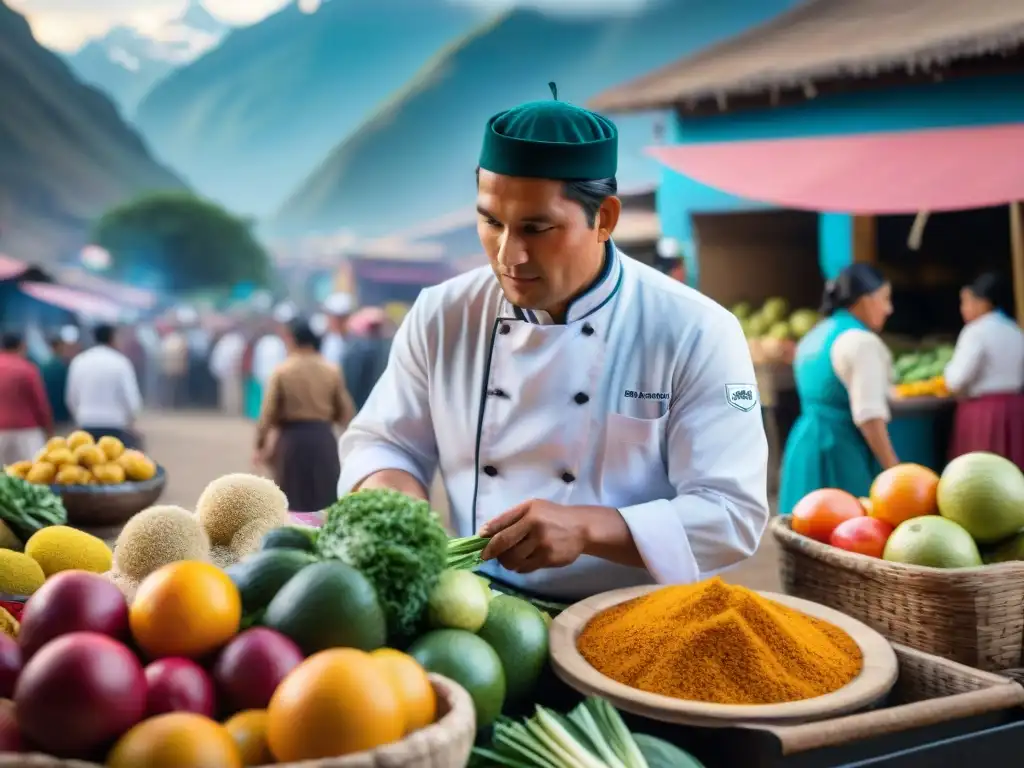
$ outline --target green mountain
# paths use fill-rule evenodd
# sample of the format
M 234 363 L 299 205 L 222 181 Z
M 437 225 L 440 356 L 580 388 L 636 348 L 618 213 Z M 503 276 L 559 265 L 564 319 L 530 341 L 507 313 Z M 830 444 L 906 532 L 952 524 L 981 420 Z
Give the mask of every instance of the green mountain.
M 480 22 L 482 12 L 443 0 L 330 0 L 312 14 L 303 13 L 294 3 L 255 25 L 233 31 L 218 47 L 159 82 L 138 107 L 135 121 L 159 155 L 178 168 L 201 192 L 248 214 L 269 214 L 339 141 L 350 133 L 381 101 L 401 87 L 433 53 Z
M 366 237 L 381 236 L 471 205 L 475 192 L 473 175 L 486 118 L 519 102 L 550 97 L 546 83 L 556 81 L 560 98 L 580 104 L 609 87 L 645 73 L 763 21 L 797 0 L 707 3 L 702 0 L 662 0 L 628 16 L 554 16 L 520 7 L 477 29 L 426 65 L 401 93 L 337 147 L 308 179 L 294 192 L 268 225 L 268 231 L 284 236 L 347 229 Z M 623 188 L 656 180 L 658 168 L 643 155 L 643 147 L 652 143 L 655 115 L 616 117 L 620 130 L 620 183 Z
M 113 104 L 98 91 L 76 80 L 65 62 L 36 42 L 25 19 L 0 1 L 0 251 L 19 259 L 50 263 L 73 256 L 85 244 L 91 222 L 110 207 L 148 190 L 184 187 L 179 178 L 153 160 L 139 136 L 123 122 Z

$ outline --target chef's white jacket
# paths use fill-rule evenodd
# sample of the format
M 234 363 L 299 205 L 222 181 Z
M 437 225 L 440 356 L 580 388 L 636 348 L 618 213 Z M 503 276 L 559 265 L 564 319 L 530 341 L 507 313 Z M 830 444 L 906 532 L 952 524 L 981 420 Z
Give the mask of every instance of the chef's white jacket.
M 697 292 L 610 248 L 601 277 L 569 307 L 565 324 L 555 324 L 545 313 L 515 308 L 505 298 L 490 268 L 480 268 L 423 291 L 396 335 L 387 368 L 367 402 L 340 440 L 340 496 L 374 472 L 388 468 L 408 471 L 427 487 L 439 467 L 458 535 L 467 535 L 518 503 L 537 497 L 565 505 L 602 505 L 620 510 L 647 568 L 631 568 L 585 555 L 568 567 L 520 575 L 488 562 L 489 574 L 527 592 L 564 600 L 643 583 L 685 583 L 695 581 L 742 561 L 756 550 L 769 515 L 766 486 L 768 452 L 752 361 L 738 321 L 724 308 Z

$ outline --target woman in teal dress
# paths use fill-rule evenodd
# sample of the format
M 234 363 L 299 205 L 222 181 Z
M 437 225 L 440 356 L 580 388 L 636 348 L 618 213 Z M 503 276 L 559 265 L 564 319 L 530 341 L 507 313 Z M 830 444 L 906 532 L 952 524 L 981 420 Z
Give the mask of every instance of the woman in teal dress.
M 859 497 L 867 496 L 874 477 L 882 469 L 899 463 L 888 434 L 889 409 L 888 396 L 891 383 L 891 354 L 878 335 L 892 311 L 890 285 L 876 268 L 865 264 L 853 264 L 826 285 L 822 309 L 825 318 L 799 344 L 794 362 L 794 371 L 801 412 L 788 437 L 782 463 L 779 512 L 787 515 L 804 495 L 819 488 L 839 488 Z

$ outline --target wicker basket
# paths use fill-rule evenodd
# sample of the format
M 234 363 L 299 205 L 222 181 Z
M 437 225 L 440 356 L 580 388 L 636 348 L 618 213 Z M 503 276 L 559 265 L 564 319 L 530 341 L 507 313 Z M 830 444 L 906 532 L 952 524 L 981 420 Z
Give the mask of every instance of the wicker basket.
M 770 529 L 781 547 L 780 560 L 781 578 L 784 592 L 832 607 L 866 623 L 891 640 L 980 669 L 995 671 L 1024 666 L 1024 561 L 952 570 L 897 564 L 840 550 L 792 532 L 788 516 L 773 519 Z
M 431 680 L 438 697 L 439 717 L 436 723 L 412 734 L 403 740 L 371 751 L 336 758 L 276 765 L 290 768 L 463 768 L 467 765 L 476 734 L 476 723 L 473 703 L 468 693 L 453 681 L 438 675 L 430 675 Z M 76 760 L 64 760 L 41 754 L 0 754 L 0 768 L 102 768 L 93 763 Z
M 163 493 L 167 480 L 166 470 L 158 466 L 156 475 L 149 480 L 138 482 L 128 482 L 115 485 L 99 485 L 51 486 L 52 491 L 60 496 L 67 512 L 69 525 L 79 528 L 101 528 L 121 526 L 132 516 L 155 503 Z

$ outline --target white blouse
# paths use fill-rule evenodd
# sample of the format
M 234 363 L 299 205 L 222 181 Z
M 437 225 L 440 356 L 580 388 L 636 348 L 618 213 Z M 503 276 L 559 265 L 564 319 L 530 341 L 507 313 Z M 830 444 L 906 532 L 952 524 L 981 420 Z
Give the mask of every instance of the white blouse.
M 834 372 L 847 389 L 849 397 L 852 417 L 857 427 L 874 419 L 890 420 L 889 393 L 893 380 L 893 362 L 891 352 L 879 336 L 867 330 L 852 329 L 842 333 L 834 341 L 830 351 L 830 358 Z
M 947 388 L 960 395 L 971 397 L 991 394 L 1020 392 L 1024 386 L 1024 332 L 1012 319 L 998 312 L 989 312 L 966 325 L 958 336 L 953 357 L 945 368 L 944 375 Z

